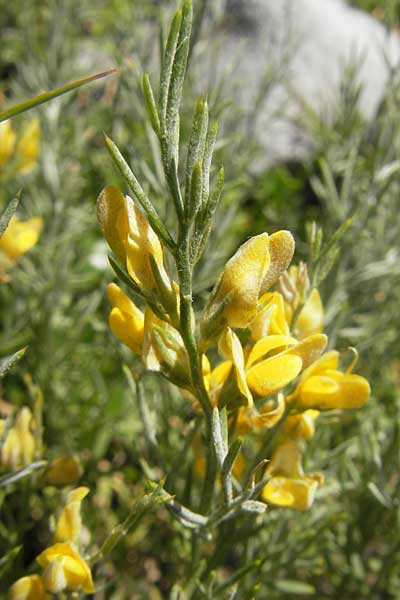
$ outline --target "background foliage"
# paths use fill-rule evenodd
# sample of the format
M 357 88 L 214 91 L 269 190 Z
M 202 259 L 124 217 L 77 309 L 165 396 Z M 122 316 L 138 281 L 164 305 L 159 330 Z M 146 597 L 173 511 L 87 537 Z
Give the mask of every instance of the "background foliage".
M 108 158 L 101 132 L 106 131 L 120 146 L 150 190 L 167 222 L 173 214 L 164 201 L 165 184 L 160 176 L 159 158 L 145 115 L 139 83 L 143 69 L 157 75 L 159 19 L 164 24 L 175 3 L 116 1 L 23 3 L 18 0 L 1 8 L 0 98 L 3 103 L 22 99 L 109 66 L 119 66 L 119 75 L 38 109 L 42 133 L 39 164 L 27 177 L 2 177 L 0 191 L 1 208 L 22 188 L 21 215 L 42 215 L 45 225 L 39 244 L 13 269 L 10 283 L 0 285 L 1 321 L 0 356 L 30 346 L 24 358 L 1 385 L 2 409 L 35 403 L 39 389 L 43 396 L 44 458 L 67 453 L 79 453 L 85 470 L 82 481 L 93 491 L 84 518 L 94 544 L 100 544 L 109 530 L 124 519 L 133 498 L 143 493 L 146 477 L 161 478 L 164 468 L 146 453 L 136 401 L 121 367 L 133 359 L 108 332 L 105 284 L 113 277 L 94 217 L 94 202 L 105 182 L 122 185 Z M 222 129 L 216 157 L 226 166 L 227 182 L 205 262 L 199 266 L 195 288 L 200 300 L 234 248 L 251 234 L 285 227 L 296 235 L 298 259 L 307 257 L 306 223 L 312 219 L 321 225 L 327 238 L 350 215 L 354 221 L 342 241 L 340 258 L 322 290 L 330 339 L 341 350 L 354 342 L 362 354 L 359 371 L 372 382 L 373 396 L 368 406 L 356 414 L 328 415 L 329 427 L 321 428 L 311 443 L 306 467 L 323 470 L 327 480 L 312 511 L 301 515 L 273 508 L 256 523 L 257 543 L 248 538 L 250 523 L 243 519 L 225 540 L 221 531 L 221 553 L 211 559 L 205 585 L 212 580 L 212 570 L 220 568 L 227 579 L 246 566 L 237 597 L 278 598 L 397 598 L 400 594 L 399 492 L 400 426 L 399 416 L 400 348 L 398 341 L 400 288 L 399 250 L 400 130 L 398 115 L 400 92 L 396 74 L 392 76 L 375 120 L 366 123 L 357 111 L 358 82 L 353 73 L 344 82 L 334 121 L 329 126 L 308 110 L 303 121 L 315 140 L 313 156 L 303 163 L 278 165 L 256 178 L 250 175 L 251 162 L 257 158 L 257 146 L 240 138 L 244 115 L 231 97 L 229 79 L 209 91 L 211 114 L 219 117 Z M 96 572 L 96 580 L 105 587 L 97 598 L 160 598 L 169 596 L 173 584 L 188 568 L 190 538 L 163 508 L 128 534 Z M 0 530 L 0 566 L 1 590 L 31 569 L 33 560 L 49 538 L 49 517 L 60 503 L 60 492 L 34 475 L 0 493 L 4 515 Z M 171 467 L 178 447 L 182 449 L 191 411 L 166 383 L 147 377 L 146 395 L 166 464 Z M 199 33 L 185 92 L 183 130 L 187 132 L 197 91 L 196 71 L 204 52 L 204 41 L 219 24 L 206 22 Z M 194 457 L 189 457 L 173 485 L 189 487 Z M 30 114 L 15 119 L 17 129 L 31 118 Z M 370 11 L 380 3 L 356 2 Z M 196 4 L 199 17 L 203 3 Z

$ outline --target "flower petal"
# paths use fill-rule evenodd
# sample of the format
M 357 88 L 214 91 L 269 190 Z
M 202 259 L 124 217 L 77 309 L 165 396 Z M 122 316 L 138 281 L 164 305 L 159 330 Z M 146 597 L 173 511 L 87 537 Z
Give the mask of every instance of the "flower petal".
M 266 396 L 283 388 L 296 378 L 302 368 L 302 361 L 300 357 L 284 353 L 286 354 L 280 354 L 261 362 L 250 368 L 247 372 L 247 383 L 251 390 L 260 396 Z

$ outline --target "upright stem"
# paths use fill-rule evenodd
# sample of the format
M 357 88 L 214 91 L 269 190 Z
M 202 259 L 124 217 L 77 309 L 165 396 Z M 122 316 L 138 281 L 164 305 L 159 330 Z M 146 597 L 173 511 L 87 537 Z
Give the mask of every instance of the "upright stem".
M 198 347 L 194 332 L 192 314 L 192 277 L 193 271 L 190 256 L 190 226 L 186 223 L 181 223 L 179 233 L 177 249 L 175 257 L 178 271 L 180 287 L 180 331 L 187 352 L 193 388 L 194 392 L 202 407 L 206 418 L 207 458 L 207 465 L 201 501 L 201 511 L 205 513 L 209 512 L 215 483 L 216 469 L 216 460 L 211 431 L 212 412 L 211 405 L 204 383 L 202 368 L 202 357 Z

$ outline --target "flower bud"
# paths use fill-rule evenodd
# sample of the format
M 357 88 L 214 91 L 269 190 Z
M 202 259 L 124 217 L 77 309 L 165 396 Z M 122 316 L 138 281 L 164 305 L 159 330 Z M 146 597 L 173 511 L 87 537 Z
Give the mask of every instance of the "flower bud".
M 241 246 L 234 256 L 227 262 L 221 277 L 205 308 L 201 325 L 203 339 L 211 339 L 209 330 L 211 322 L 214 338 L 220 334 L 225 326 L 245 328 L 256 318 L 258 301 L 260 297 L 277 279 L 287 267 L 292 257 L 294 250 L 294 241 L 292 235 L 284 230 L 268 236 L 267 232 L 251 238 Z
M 123 265 L 136 285 L 147 292 L 153 292 L 159 290 L 153 272 L 154 267 L 158 270 L 157 276 L 163 282 L 164 288 L 171 289 L 171 284 L 164 267 L 163 258 L 163 251 L 160 241 L 149 223 L 147 218 L 129 196 L 125 196 L 116 188 L 108 185 L 100 194 L 97 203 L 97 217 L 105 238 L 112 250 Z M 153 269 L 151 264 L 150 257 L 153 257 Z

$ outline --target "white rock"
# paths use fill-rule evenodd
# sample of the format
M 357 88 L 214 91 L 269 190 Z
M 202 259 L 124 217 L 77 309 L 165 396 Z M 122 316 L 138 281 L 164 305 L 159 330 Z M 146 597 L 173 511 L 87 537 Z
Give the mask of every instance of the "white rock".
M 256 171 L 274 162 L 302 157 L 309 152 L 311 140 L 294 124 L 301 112 L 301 103 L 297 100 L 302 97 L 307 104 L 328 119 L 337 101 L 344 68 L 355 61 L 359 64 L 358 78 L 362 86 L 359 109 L 368 120 L 372 118 L 382 97 L 388 76 L 387 59 L 392 66 L 398 63 L 400 55 L 400 44 L 397 35 L 388 33 L 383 25 L 368 14 L 350 7 L 343 0 L 226 0 L 223 40 L 215 69 L 219 76 L 231 68 L 230 80 L 236 79 L 237 98 L 252 119 L 254 112 L 254 104 L 260 93 L 260 83 L 267 68 L 272 68 L 282 74 L 282 81 L 278 82 L 262 103 L 253 127 L 256 138 L 265 150 L 264 158 L 256 166 Z

